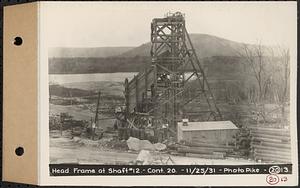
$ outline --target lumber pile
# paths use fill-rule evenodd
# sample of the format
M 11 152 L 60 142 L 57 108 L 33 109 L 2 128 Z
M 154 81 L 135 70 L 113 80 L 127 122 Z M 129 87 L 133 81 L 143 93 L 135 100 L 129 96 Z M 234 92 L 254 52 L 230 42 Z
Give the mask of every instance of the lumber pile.
M 251 143 L 251 151 L 255 160 L 260 160 L 266 162 L 271 162 L 290 163 L 291 161 L 291 149 L 290 134 L 290 130 L 286 129 L 274 128 L 266 128 L 254 127 L 250 129 Z
M 189 157 L 195 157 L 211 159 L 221 159 L 225 158 L 227 154 L 232 153 L 234 149 L 234 146 L 228 146 L 220 144 L 212 143 L 194 142 L 190 142 L 184 141 L 181 146 L 177 148 L 178 153 L 182 153 Z

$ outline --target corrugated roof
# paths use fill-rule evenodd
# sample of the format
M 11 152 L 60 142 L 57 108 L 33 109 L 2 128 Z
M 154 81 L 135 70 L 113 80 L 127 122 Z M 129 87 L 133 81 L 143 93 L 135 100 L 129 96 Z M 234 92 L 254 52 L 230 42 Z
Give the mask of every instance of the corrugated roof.
M 181 130 L 186 131 L 204 130 L 227 130 L 231 129 L 231 130 L 235 129 L 239 129 L 230 121 L 211 121 L 207 122 L 188 122 L 188 126 L 182 126 L 182 122 L 178 122 L 178 125 Z

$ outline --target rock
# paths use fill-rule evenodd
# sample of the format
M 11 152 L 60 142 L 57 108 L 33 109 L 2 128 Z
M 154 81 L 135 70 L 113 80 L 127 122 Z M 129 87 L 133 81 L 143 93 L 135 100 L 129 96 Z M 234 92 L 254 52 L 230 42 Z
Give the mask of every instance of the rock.
M 76 142 L 78 142 L 82 139 L 79 137 L 73 137 L 73 141 Z
M 140 140 L 136 138 L 132 137 L 128 137 L 130 138 L 126 141 L 128 147 L 130 150 L 139 151 L 140 149 Z
M 155 150 L 160 151 L 164 150 L 168 147 L 164 144 L 160 143 L 158 143 L 154 144 L 154 146 Z
M 153 158 L 151 154 L 150 155 L 150 151 L 146 150 L 141 150 L 136 160 L 137 163 L 140 162 L 144 165 L 147 165 L 152 164 L 153 160 Z
M 138 138 L 130 137 L 126 142 L 129 149 L 132 150 L 136 151 L 145 150 L 149 150 L 154 151 L 155 149 L 154 145 L 149 141 L 147 140 L 139 140 Z

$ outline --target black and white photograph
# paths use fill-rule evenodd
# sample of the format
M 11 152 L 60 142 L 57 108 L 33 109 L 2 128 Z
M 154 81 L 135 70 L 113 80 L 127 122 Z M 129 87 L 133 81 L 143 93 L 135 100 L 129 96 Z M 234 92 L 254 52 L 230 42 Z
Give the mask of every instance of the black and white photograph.
M 291 124 L 291 86 L 297 81 L 291 79 L 291 70 L 295 63 L 294 38 L 293 22 L 289 22 L 292 13 L 288 11 L 290 7 L 268 3 L 255 4 L 247 3 L 193 3 L 173 2 L 109 3 L 75 3 L 49 4 L 49 10 L 62 17 L 53 21 L 56 17 L 45 17 L 45 23 L 51 23 L 51 43 L 48 47 L 49 131 L 49 164 L 108 165 L 247 165 L 270 164 L 292 164 L 291 131 L 295 129 L 296 124 Z
M 297 81 L 298 60 L 297 47 L 297 2 L 287 1 L 41 1 L 26 3 L 19 1 L 18 5 L 9 1 L 3 10 L 3 146 L 2 181 L 42 186 L 114 186 L 118 187 L 147 186 L 189 187 L 234 186 L 298 186 L 298 166 Z

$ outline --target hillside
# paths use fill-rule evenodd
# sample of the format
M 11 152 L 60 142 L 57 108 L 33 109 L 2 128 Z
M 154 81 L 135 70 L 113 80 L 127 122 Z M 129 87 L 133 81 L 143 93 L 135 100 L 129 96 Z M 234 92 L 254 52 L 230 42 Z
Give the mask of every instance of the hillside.
M 134 48 L 135 47 L 106 47 L 86 48 L 70 48 L 62 47 L 58 47 L 56 48 L 50 48 L 48 53 L 50 58 L 66 58 L 89 57 L 103 57 L 117 56 L 125 52 Z
M 149 42 L 134 48 L 130 47 L 92 48 L 83 49 L 81 48 L 76 48 L 64 49 L 66 48 L 56 49 L 56 56 L 52 55 L 49 59 L 49 74 L 66 74 L 97 73 L 129 72 L 138 72 L 151 63 L 150 52 L 151 43 Z M 212 63 L 217 59 L 212 57 L 219 57 L 217 62 L 221 66 L 226 62 L 233 61 L 232 57 L 237 57 L 243 45 L 242 43 L 232 41 L 211 35 L 203 34 L 190 34 L 191 39 L 199 58 L 204 61 Z M 110 57 L 109 54 L 115 54 Z M 212 61 L 206 60 L 211 58 Z M 58 54 L 59 50 L 61 54 Z
M 199 58 L 202 58 L 216 56 L 235 56 L 237 55 L 237 51 L 241 49 L 242 45 L 242 43 L 232 41 L 214 36 L 205 34 L 191 34 L 190 36 L 191 40 Z M 140 46 L 132 49 L 120 55 L 121 57 L 125 57 L 146 56 L 150 56 L 151 42 L 143 44 Z
M 95 57 L 86 58 L 80 57 L 74 58 L 49 58 L 49 74 L 75 74 L 98 73 L 103 73 L 126 72 L 138 72 L 148 65 L 151 61 L 150 57 L 130 57 L 126 58 L 122 57 L 95 58 Z

